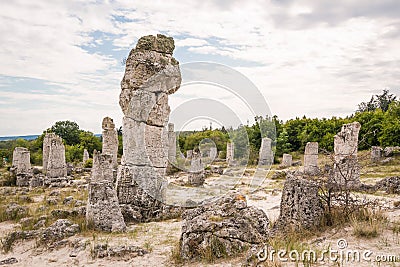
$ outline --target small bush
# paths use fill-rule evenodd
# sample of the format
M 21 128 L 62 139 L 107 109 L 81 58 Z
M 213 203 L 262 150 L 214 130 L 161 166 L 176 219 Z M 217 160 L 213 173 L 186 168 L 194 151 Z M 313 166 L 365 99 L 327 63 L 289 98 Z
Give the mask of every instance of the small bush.
M 16 176 L 14 175 L 12 175 L 8 172 L 7 172 L 2 175 L 2 180 L 0 182 L 0 186 L 15 186 L 16 184 Z
M 364 209 L 359 212 L 353 214 L 350 219 L 353 229 L 353 235 L 357 237 L 364 238 L 374 238 L 378 236 L 382 230 L 383 226 L 387 221 L 387 219 L 381 212 L 377 211 L 373 211 L 366 209 Z
M 88 159 L 84 164 L 84 168 L 92 168 L 93 166 L 93 159 Z

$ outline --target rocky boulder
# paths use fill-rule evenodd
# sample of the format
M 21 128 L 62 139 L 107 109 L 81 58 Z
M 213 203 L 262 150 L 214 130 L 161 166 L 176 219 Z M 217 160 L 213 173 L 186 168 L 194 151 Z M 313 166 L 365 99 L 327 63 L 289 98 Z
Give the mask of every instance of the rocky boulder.
M 248 206 L 245 197 L 239 194 L 233 194 L 228 196 L 225 196 L 215 202 L 209 204 L 185 211 L 182 216 L 183 219 L 182 232 L 180 240 L 180 254 L 183 259 L 200 259 L 206 257 L 219 258 L 227 256 L 232 256 L 243 251 L 253 244 L 261 244 L 267 240 L 269 236 L 269 220 L 266 214 L 261 210 L 257 208 Z

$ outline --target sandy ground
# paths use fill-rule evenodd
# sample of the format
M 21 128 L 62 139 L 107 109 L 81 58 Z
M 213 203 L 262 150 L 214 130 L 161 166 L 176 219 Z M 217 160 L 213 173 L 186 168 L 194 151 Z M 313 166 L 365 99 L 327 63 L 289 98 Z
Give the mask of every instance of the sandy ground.
M 74 257 L 69 256 L 73 248 L 67 245 L 54 250 L 49 250 L 38 247 L 34 240 L 17 243 L 11 252 L 5 254 L 0 252 L 0 260 L 14 256 L 19 262 L 9 266 L 116 266 L 176 266 L 171 259 L 171 252 L 178 243 L 181 230 L 181 220 L 175 219 L 161 222 L 154 222 L 129 226 L 127 233 L 123 234 L 89 233 L 76 235 L 68 239 L 71 243 L 76 239 L 80 238 L 87 241 L 86 249 L 80 252 Z M 352 233 L 352 228 L 349 226 L 342 229 L 333 229 L 315 236 L 308 241 L 309 247 L 319 253 L 329 248 L 338 250 L 338 239 L 346 239 L 347 247 L 341 251 L 357 250 L 362 253 L 368 250 L 372 252 L 371 259 L 375 260 L 375 256 L 390 255 L 398 256 L 400 261 L 400 234 L 396 234 L 390 228 L 383 230 L 378 237 L 370 239 L 355 238 Z M 265 211 L 271 221 L 275 221 L 279 215 L 279 209 L 283 180 L 278 181 L 266 179 L 261 186 L 254 191 L 249 191 L 245 180 L 238 189 L 247 193 L 248 204 L 260 208 Z M 111 258 L 93 259 L 91 255 L 91 251 L 94 245 L 106 243 L 112 245 L 135 245 L 146 249 L 150 253 L 128 259 Z M 400 222 L 400 209 L 393 206 L 393 202 L 400 200 L 399 196 L 381 194 L 383 195 L 366 195 L 372 199 L 378 199 L 382 205 L 390 222 Z M 357 262 L 329 262 L 326 257 L 325 260 L 316 262 L 311 266 L 400 266 L 400 262 L 383 263 L 363 261 Z M 241 266 L 244 260 L 244 256 L 231 259 L 224 259 L 211 264 L 203 262 L 187 263 L 182 266 Z M 0 237 L 4 237 L 10 231 L 21 228 L 18 224 L 9 221 L 0 223 Z M 309 266 L 305 263 L 281 262 L 279 266 Z M 33 201 L 38 202 L 44 200 L 40 197 L 36 197 Z M 275 266 L 265 263 L 259 266 Z

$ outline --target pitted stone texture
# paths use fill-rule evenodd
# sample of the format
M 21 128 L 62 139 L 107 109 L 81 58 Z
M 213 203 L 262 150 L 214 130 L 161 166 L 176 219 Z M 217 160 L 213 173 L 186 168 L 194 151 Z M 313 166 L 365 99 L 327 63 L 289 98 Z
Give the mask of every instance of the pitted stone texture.
M 379 162 L 381 160 L 382 156 L 382 151 L 383 151 L 381 147 L 377 146 L 372 146 L 371 149 L 371 162 Z
M 89 186 L 89 192 L 86 213 L 87 224 L 93 224 L 95 229 L 105 231 L 125 231 L 126 227 L 119 205 L 116 191 L 113 185 L 113 155 L 100 153 L 95 150 L 93 154 L 93 164 L 91 176 L 91 180 Z
M 288 154 L 283 154 L 283 157 L 281 166 L 284 167 L 288 167 L 292 166 L 292 155 Z
M 306 145 L 304 155 L 304 172 L 307 174 L 312 175 L 316 175 L 319 173 L 318 160 L 318 142 L 308 142 Z
M 118 136 L 113 119 L 109 117 L 105 117 L 102 122 L 102 153 L 104 154 L 108 154 L 112 155 L 112 159 L 113 167 L 116 168 L 118 164 L 117 160 L 118 152 Z
M 200 186 L 204 184 L 205 179 L 204 166 L 202 162 L 202 158 L 200 153 L 199 153 L 194 152 L 191 160 L 191 164 L 188 177 L 188 183 L 193 186 Z
M 400 147 L 398 146 L 394 146 L 396 147 L 385 147 L 384 151 L 383 149 L 383 154 L 385 157 L 389 157 L 394 155 L 396 153 L 400 153 Z
M 227 145 L 226 158 L 226 162 L 229 164 L 233 164 L 234 158 L 234 143 L 232 142 L 228 142 Z
M 176 162 L 176 154 L 177 150 L 176 139 L 176 134 L 174 131 L 174 125 L 173 123 L 169 123 L 168 126 L 168 160 L 173 163 Z
M 361 126 L 361 124 L 357 122 L 342 125 L 341 131 L 334 137 L 334 146 L 335 158 L 333 178 L 332 182 L 333 186 L 344 186 L 347 188 L 352 188 L 360 186 L 360 167 L 358 163 L 357 153 L 358 151 L 358 137 Z
M 56 178 L 63 177 L 67 176 L 67 168 L 65 158 L 65 148 L 63 143 L 61 137 L 60 137 L 53 133 L 46 133 L 43 143 L 43 169 L 45 170 L 47 178 Z
M 288 173 L 284 186 L 280 206 L 280 214 L 276 224 L 276 229 L 282 230 L 284 231 L 294 229 L 308 229 L 312 227 L 317 227 L 320 225 L 324 212 L 323 206 L 320 198 L 318 194 L 318 185 L 311 181 L 306 180 L 302 178 L 298 178 Z
M 16 168 L 16 175 L 23 174 L 28 174 L 32 172 L 30 160 L 30 153 L 28 149 L 26 148 L 20 147 L 16 147 L 13 152 L 13 155 L 12 166 Z
M 159 168 L 166 168 L 168 157 L 168 133 L 164 128 L 148 125 L 143 122 L 139 122 L 126 117 L 124 117 L 123 120 L 124 129 L 123 134 L 124 135 L 123 142 L 124 151 L 123 158 L 123 164 L 143 166 L 143 165 L 152 166 Z
M 113 178 L 113 155 L 109 154 L 101 153 L 94 150 L 93 155 L 93 166 L 91 172 L 91 182 L 93 182 L 108 181 L 112 183 L 114 179 Z
M 125 221 L 144 222 L 150 221 L 152 219 L 162 217 L 163 204 L 161 200 L 165 199 L 167 180 L 164 178 L 165 168 L 160 169 L 147 166 L 131 166 L 121 165 L 118 171 L 117 183 L 118 185 L 117 190 L 118 198 Z
M 123 155 L 122 166 L 119 170 L 117 181 L 118 199 L 124 210 L 130 210 L 137 211 L 140 215 L 140 220 L 145 221 L 152 218 L 157 217 L 157 212 L 162 206 L 161 202 L 165 196 L 166 181 L 164 177 L 168 161 L 169 143 L 167 124 L 169 118 L 170 108 L 168 104 L 168 95 L 173 93 L 179 89 L 181 81 L 181 76 L 178 62 L 172 56 L 174 42 L 172 38 L 161 35 L 147 36 L 140 38 L 135 49 L 131 50 L 130 54 L 126 62 L 125 74 L 121 82 L 120 105 L 124 114 L 123 123 Z M 129 217 L 124 211 L 125 220 Z
M 225 256 L 233 256 L 242 251 L 247 247 L 254 244 L 262 244 L 268 240 L 269 234 L 269 220 L 266 214 L 260 209 L 247 206 L 246 200 L 244 196 L 239 194 L 233 194 L 225 196 L 213 203 L 211 203 L 192 209 L 186 210 L 182 216 L 183 221 L 180 242 L 180 253 L 183 259 L 200 259 L 205 257 L 204 253 L 211 252 L 213 258 L 217 258 Z
M 89 191 L 88 202 L 86 210 L 86 218 L 87 222 L 93 225 L 94 229 L 103 231 L 112 232 L 119 231 L 117 232 L 126 231 L 126 226 L 121 211 L 118 201 L 117 194 L 113 186 L 112 182 L 104 180 L 97 182 L 91 182 L 89 185 Z
M 274 162 L 273 161 L 272 140 L 270 138 L 264 137 L 266 138 L 262 138 L 262 140 L 259 155 L 259 165 L 270 165 Z
M 385 193 L 394 194 L 400 194 L 400 176 L 396 176 L 392 177 L 387 177 L 377 182 L 374 187 L 376 191 L 377 190 L 382 190 L 387 192 Z
M 90 156 L 89 158 L 89 154 L 87 150 L 88 149 L 84 149 L 83 158 L 83 163 L 85 163 L 88 159 L 89 161 Z

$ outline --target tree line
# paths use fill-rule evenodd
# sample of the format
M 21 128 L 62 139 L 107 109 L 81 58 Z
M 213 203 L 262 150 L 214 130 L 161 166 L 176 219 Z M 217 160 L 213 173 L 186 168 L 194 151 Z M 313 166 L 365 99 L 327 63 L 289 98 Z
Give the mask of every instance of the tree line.
M 209 139 L 214 142 L 218 150 L 222 152 L 222 158 L 226 154 L 226 143 L 232 140 L 235 144 L 235 155 L 239 158 L 248 158 L 250 164 L 256 164 L 263 136 L 271 138 L 276 157 L 280 157 L 284 153 L 298 152 L 302 154 L 307 142 L 319 142 L 319 147 L 328 151 L 333 151 L 334 136 L 338 133 L 343 124 L 357 121 L 361 123 L 359 150 L 365 150 L 373 146 L 400 146 L 400 101 L 386 89 L 382 94 L 374 95 L 369 101 L 360 103 L 355 113 L 343 118 L 338 117 L 324 118 L 317 118 L 297 117 L 284 122 L 276 116 L 270 117 L 256 117 L 253 125 L 241 125 L 235 129 L 231 128 L 227 129 L 223 127 L 219 129 L 204 128 L 200 131 L 193 131 L 179 132 L 177 140 L 180 150 L 183 154 L 188 150 L 192 150 L 198 147 L 202 140 Z M 69 121 L 58 121 L 35 140 L 29 141 L 21 139 L 0 142 L 0 158 L 12 159 L 13 149 L 18 146 L 26 147 L 30 150 L 32 164 L 41 165 L 42 161 L 42 153 L 43 139 L 46 132 L 53 132 L 63 138 L 66 149 L 66 162 L 77 162 L 82 161 L 83 150 L 86 148 L 91 155 L 94 149 L 101 150 L 102 146 L 101 137 L 97 137 L 91 132 L 80 129 L 77 123 Z M 122 155 L 122 128 L 118 128 L 119 144 L 119 155 Z

